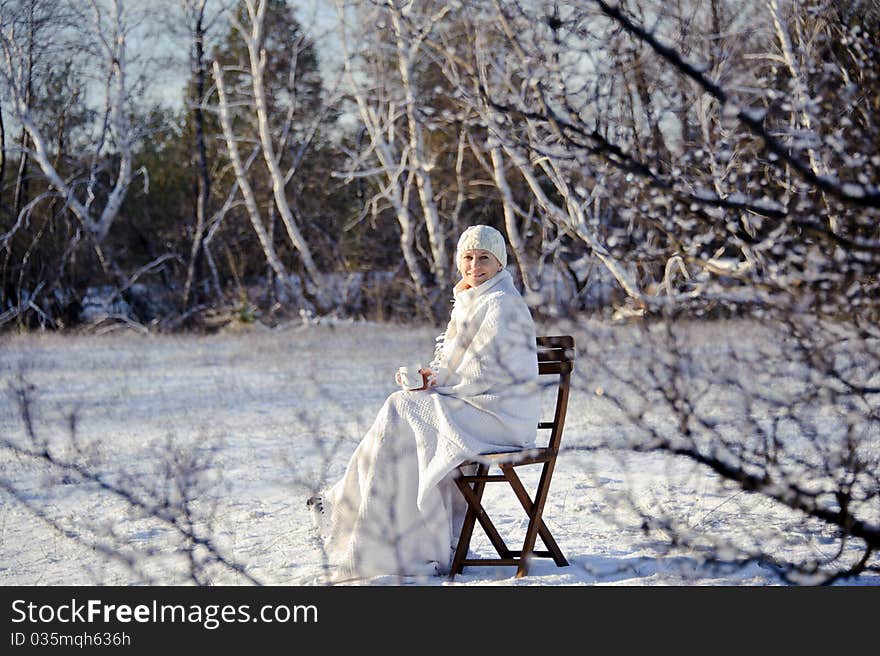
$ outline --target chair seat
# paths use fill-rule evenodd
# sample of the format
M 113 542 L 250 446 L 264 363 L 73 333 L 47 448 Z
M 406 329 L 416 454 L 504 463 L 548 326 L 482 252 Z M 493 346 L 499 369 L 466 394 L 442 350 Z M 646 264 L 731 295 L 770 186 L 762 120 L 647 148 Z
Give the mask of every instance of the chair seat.
M 500 451 L 481 454 L 472 460 L 462 464 L 478 464 L 482 463 L 492 465 L 509 464 L 515 466 L 545 462 L 556 457 L 557 451 L 550 447 L 535 447 L 513 451 Z

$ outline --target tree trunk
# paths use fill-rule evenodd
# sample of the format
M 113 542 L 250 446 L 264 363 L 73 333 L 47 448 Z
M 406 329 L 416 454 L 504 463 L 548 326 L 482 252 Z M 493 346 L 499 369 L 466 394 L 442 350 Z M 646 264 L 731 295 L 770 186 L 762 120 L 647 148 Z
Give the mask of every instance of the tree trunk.
M 525 247 L 516 222 L 513 197 L 505 175 L 501 147 L 495 143 L 490 150 L 495 183 L 501 195 L 505 224 L 509 242 L 518 266 L 525 292 L 532 291 L 535 287 L 529 278 L 530 270 Z
M 119 153 L 119 168 L 115 182 L 96 226 L 96 236 L 99 243 L 104 241 L 112 224 L 119 212 L 131 181 L 133 169 L 133 131 L 130 126 L 128 113 L 125 106 L 126 90 L 126 47 L 125 30 L 123 22 L 123 5 L 117 0 L 111 4 L 111 14 L 113 19 L 112 48 L 107 50 L 111 63 L 111 74 L 115 83 L 110 91 L 113 95 L 111 102 L 111 123 L 117 148 Z
M 29 159 L 28 150 L 28 133 L 23 128 L 21 137 L 19 167 L 16 180 L 13 204 L 13 213 L 16 217 L 28 200 L 28 186 L 27 171 Z M 26 111 L 29 111 L 32 98 L 33 76 L 34 19 L 34 6 L 32 2 L 29 7 L 27 48 L 23 103 Z
M 794 95 L 794 107 L 801 110 L 793 109 L 792 114 L 795 129 L 798 134 L 804 134 L 814 137 L 816 132 L 806 105 L 810 95 L 805 80 L 800 68 L 791 38 L 783 22 L 783 17 L 778 0 L 767 0 L 768 9 L 771 15 L 784 62 L 792 78 Z M 828 168 L 809 138 L 807 138 L 807 152 L 811 170 L 817 176 L 822 177 L 828 175 Z M 839 231 L 839 219 L 834 212 L 828 211 L 827 218 L 829 229 L 835 233 Z M 829 206 L 826 195 L 822 192 L 823 200 L 827 210 Z M 804 140 L 802 135 L 798 140 Z
M 3 182 L 5 178 L 6 158 L 6 151 L 5 128 L 2 109 L 2 103 L 0 103 L 0 190 L 2 190 Z M 0 198 L 0 205 L 2 205 L 2 198 Z
M 261 1 L 257 10 L 254 14 L 252 29 L 250 35 L 241 30 L 242 36 L 246 41 L 250 62 L 255 104 L 262 150 L 271 178 L 275 203 L 292 245 L 299 253 L 306 271 L 314 284 L 318 287 L 322 287 L 322 278 L 313 260 L 309 247 L 296 224 L 292 211 L 285 195 L 285 181 L 276 156 L 270 127 L 263 75 L 266 63 L 265 52 L 262 48 L 263 36 L 263 20 L 265 12 L 265 1 Z
M 243 196 L 248 214 L 265 256 L 276 275 L 285 285 L 289 284 L 288 275 L 278 256 L 262 222 L 257 201 L 241 160 L 236 139 L 233 132 L 232 123 L 229 113 L 229 104 L 222 73 L 218 61 L 213 62 L 213 71 L 219 98 L 219 114 L 229 157 L 234 169 L 237 180 Z
M 362 122 L 371 142 L 371 148 L 381 167 L 381 175 L 387 179 L 380 193 L 392 206 L 401 229 L 400 238 L 401 251 L 408 268 L 417 296 L 424 300 L 428 300 L 424 277 L 419 266 L 417 256 L 414 249 L 415 233 L 414 221 L 409 208 L 409 180 L 401 181 L 410 150 L 406 146 L 397 157 L 386 135 L 393 132 L 393 117 L 395 113 L 394 102 L 386 98 L 381 98 L 374 104 L 370 103 L 361 88 L 352 69 L 353 55 L 348 51 L 346 27 L 347 21 L 345 3 L 341 0 L 335 0 L 339 17 L 340 42 L 342 49 L 344 69 L 350 89 L 358 108 Z M 433 316 L 433 310 L 429 307 L 429 314 Z
M 202 106 L 205 98 L 205 91 L 204 29 L 203 22 L 206 0 L 201 0 L 197 8 L 194 39 L 195 51 L 194 65 L 196 73 L 196 85 L 193 112 L 196 137 L 197 172 L 197 192 L 196 219 L 182 302 L 184 312 L 188 305 L 197 265 L 202 252 L 202 243 L 205 226 L 205 219 L 210 191 L 210 178 L 208 166 L 204 130 L 204 114 Z
M 417 43 L 412 35 L 404 35 L 400 12 L 393 0 L 389 0 L 388 4 L 396 37 L 398 66 L 405 96 L 405 108 L 407 119 L 407 131 L 409 143 L 409 157 L 414 174 L 421 204 L 424 214 L 432 256 L 435 279 L 438 285 L 445 287 L 450 282 L 448 268 L 445 238 L 434 197 L 433 187 L 428 163 L 426 159 L 421 123 L 416 113 L 416 98 L 411 78 L 412 66 L 411 48 L 415 48 Z

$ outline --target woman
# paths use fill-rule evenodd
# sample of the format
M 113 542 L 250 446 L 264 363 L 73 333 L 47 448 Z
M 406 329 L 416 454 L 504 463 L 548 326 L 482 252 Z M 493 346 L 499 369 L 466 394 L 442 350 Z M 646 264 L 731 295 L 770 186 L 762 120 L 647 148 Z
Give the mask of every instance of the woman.
M 424 384 L 419 390 L 399 391 L 389 395 L 374 423 L 352 455 L 343 478 L 322 497 L 311 498 L 308 504 L 328 516 L 325 546 L 329 560 L 337 567 L 336 580 L 394 574 L 399 575 L 440 574 L 447 571 L 466 507 L 454 483 L 458 465 L 483 453 L 533 445 L 540 408 L 534 322 L 506 267 L 505 238 L 494 228 L 479 224 L 464 231 L 457 245 L 456 263 L 462 278 L 453 288 L 454 304 L 447 330 L 439 337 L 431 367 L 422 370 Z

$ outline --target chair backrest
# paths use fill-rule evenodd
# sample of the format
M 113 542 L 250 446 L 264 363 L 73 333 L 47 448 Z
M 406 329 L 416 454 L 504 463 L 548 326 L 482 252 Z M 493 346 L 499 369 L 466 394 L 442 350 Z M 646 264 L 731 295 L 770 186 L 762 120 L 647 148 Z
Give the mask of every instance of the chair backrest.
M 571 378 L 575 356 L 574 340 L 572 336 L 564 335 L 560 336 L 540 336 L 536 338 L 539 375 L 558 375 L 558 388 L 553 420 L 549 422 L 539 422 L 538 429 L 550 429 L 551 432 L 548 447 L 555 451 L 559 450 L 567 409 Z

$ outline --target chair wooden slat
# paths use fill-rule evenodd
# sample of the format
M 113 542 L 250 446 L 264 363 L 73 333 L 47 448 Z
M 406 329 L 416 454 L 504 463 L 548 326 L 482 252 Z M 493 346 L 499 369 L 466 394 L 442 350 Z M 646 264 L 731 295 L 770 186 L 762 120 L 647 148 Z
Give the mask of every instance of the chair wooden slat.
M 539 375 L 543 377 L 557 376 L 556 383 L 557 391 L 552 420 L 538 422 L 538 430 L 551 430 L 547 445 L 542 447 L 482 454 L 479 459 L 463 463 L 461 467 L 477 465 L 476 473 L 472 475 L 461 475 L 455 480 L 468 505 L 449 578 L 462 572 L 464 566 L 517 566 L 517 578 L 527 575 L 530 559 L 535 557 L 552 558 L 559 567 L 568 564 L 542 517 L 561 441 L 567 409 L 575 350 L 573 337 L 566 335 L 551 336 L 540 336 L 536 339 Z M 482 503 L 484 488 L 488 483 L 507 483 L 513 491 L 529 519 L 522 550 L 510 550 L 489 517 Z M 474 527 L 479 522 L 500 558 L 467 558 Z M 515 467 L 542 464 L 540 479 L 533 500 L 515 471 Z M 489 475 L 490 465 L 501 468 L 502 475 Z M 547 549 L 538 551 L 534 547 L 539 536 Z
M 476 566 L 480 565 L 497 566 L 502 566 L 519 565 L 519 558 L 506 558 L 502 559 L 467 559 L 462 561 L 461 566 Z
M 568 335 L 559 335 L 557 336 L 538 336 L 536 339 L 536 343 L 539 349 L 554 348 L 565 348 L 574 349 L 574 340 L 572 336 Z
M 539 367 L 539 375 L 561 375 L 572 372 L 572 366 L 571 362 L 539 362 L 538 369 Z

